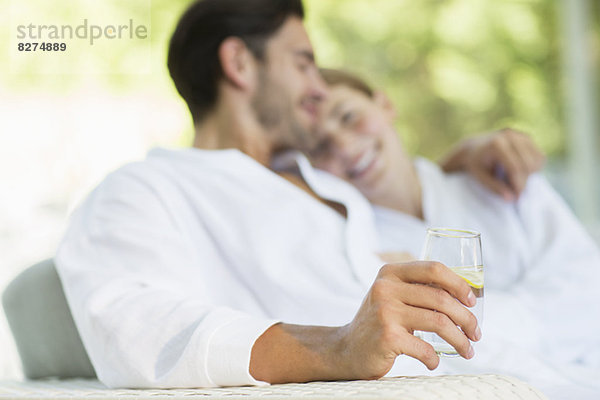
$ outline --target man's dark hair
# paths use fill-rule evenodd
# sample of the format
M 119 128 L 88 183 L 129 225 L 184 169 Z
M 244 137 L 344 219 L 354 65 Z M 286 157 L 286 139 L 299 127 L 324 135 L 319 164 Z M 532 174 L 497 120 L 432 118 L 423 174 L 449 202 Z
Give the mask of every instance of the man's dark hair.
M 171 39 L 168 54 L 168 68 L 177 90 L 187 103 L 195 123 L 199 122 L 214 105 L 217 99 L 217 87 L 223 72 L 218 57 L 218 50 L 223 40 L 229 37 L 237 37 L 244 41 L 248 48 L 257 59 L 264 60 L 265 43 L 283 24 L 289 16 L 305 17 L 301 0 L 200 0 L 194 2 L 181 17 Z

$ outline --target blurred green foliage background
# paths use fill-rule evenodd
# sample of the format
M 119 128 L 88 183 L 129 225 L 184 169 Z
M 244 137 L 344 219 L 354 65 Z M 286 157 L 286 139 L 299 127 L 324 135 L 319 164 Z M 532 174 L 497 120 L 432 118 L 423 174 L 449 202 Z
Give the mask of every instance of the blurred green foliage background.
M 551 156 L 561 158 L 565 155 L 564 86 L 562 75 L 562 35 L 558 0 L 463 0 L 435 1 L 346 0 L 342 1 L 305 0 L 308 16 L 308 28 L 316 48 L 319 64 L 346 69 L 357 73 L 377 88 L 384 90 L 393 100 L 398 110 L 398 128 L 410 150 L 436 159 L 453 143 L 463 136 L 505 127 L 512 127 L 530 133 L 538 144 Z M 593 1 L 595 58 L 597 66 L 600 52 L 600 1 Z
M 558 0 L 304 0 L 307 13 L 306 21 L 320 64 L 328 67 L 343 68 L 357 73 L 377 88 L 384 90 L 398 107 L 398 127 L 409 150 L 435 159 L 461 137 L 508 126 L 530 133 L 538 144 L 552 157 L 561 158 L 565 155 L 564 87 L 561 56 L 562 40 Z M 188 0 L 151 0 L 152 75 L 128 75 L 110 74 L 91 76 L 48 76 L 37 73 L 44 65 L 30 65 L 18 75 L 2 74 L 2 86 L 24 93 L 46 91 L 66 93 L 91 80 L 112 92 L 130 93 L 143 88 L 180 101 L 170 81 L 165 64 L 168 39 L 179 16 L 188 4 Z M 125 64 L 137 55 L 133 47 L 126 52 L 81 54 L 81 62 L 109 63 L 116 66 Z M 592 1 L 593 27 L 592 37 L 595 66 L 600 64 L 600 1 Z M 39 9 L 40 16 L 75 12 L 70 2 L 57 4 L 46 2 L 46 10 Z M 148 11 L 134 2 L 120 2 L 120 11 L 130 19 Z M 181 134 L 180 144 L 188 143 L 193 133 L 191 127 Z M 85 1 L 75 8 L 85 14 Z

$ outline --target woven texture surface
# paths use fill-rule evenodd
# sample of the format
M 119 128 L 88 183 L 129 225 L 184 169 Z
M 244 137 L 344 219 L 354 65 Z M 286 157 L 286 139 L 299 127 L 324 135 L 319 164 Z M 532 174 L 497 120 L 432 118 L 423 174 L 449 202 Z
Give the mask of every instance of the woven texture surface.
M 496 375 L 453 375 L 455 376 L 385 378 L 375 381 L 359 381 L 315 382 L 304 384 L 289 384 L 260 387 L 245 387 L 202 389 L 139 390 L 125 389 L 108 389 L 96 380 L 51 380 L 16 382 L 0 382 L 0 399 L 41 399 L 45 400 L 56 399 L 103 399 L 107 400 L 126 399 L 148 400 L 167 399 L 171 400 L 186 399 L 204 399 L 217 400 L 244 399 L 248 400 L 259 399 L 324 399 L 378 399 L 411 400 L 415 399 L 474 400 L 546 399 L 541 393 L 523 382 L 511 377 Z

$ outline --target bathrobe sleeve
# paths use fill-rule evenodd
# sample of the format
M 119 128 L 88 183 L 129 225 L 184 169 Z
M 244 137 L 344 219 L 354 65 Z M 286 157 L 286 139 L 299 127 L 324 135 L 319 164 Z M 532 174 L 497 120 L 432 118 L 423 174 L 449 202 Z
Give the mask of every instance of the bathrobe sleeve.
M 520 301 L 547 323 L 543 329 L 551 330 L 553 334 L 542 334 L 542 340 L 548 340 L 546 348 L 560 359 L 567 361 L 580 361 L 587 356 L 600 356 L 600 293 L 598 289 L 600 282 L 600 251 L 597 245 L 563 200 L 541 175 L 533 175 L 516 206 L 517 212 L 525 230 L 528 244 L 530 249 L 521 282 L 514 288 L 519 294 Z
M 201 282 L 190 282 L 185 273 L 191 269 L 189 254 L 192 248 L 204 252 L 207 264 L 219 256 L 212 243 L 209 231 L 192 241 L 181 234 L 163 198 L 146 181 L 130 171 L 118 171 L 108 177 L 73 214 L 66 234 L 58 250 L 55 261 L 76 324 L 99 379 L 110 387 L 161 388 L 260 385 L 249 373 L 250 353 L 255 340 L 276 321 L 250 315 L 217 304 L 201 290 Z
M 526 189 L 517 205 L 517 212 L 527 235 L 530 248 L 528 263 L 526 270 L 525 279 L 533 283 L 539 283 L 544 282 L 551 289 L 561 291 L 580 290 L 586 286 L 588 281 L 596 282 L 600 275 L 600 251 L 597 245 L 563 200 L 543 177 L 539 175 L 534 175 L 530 178 Z

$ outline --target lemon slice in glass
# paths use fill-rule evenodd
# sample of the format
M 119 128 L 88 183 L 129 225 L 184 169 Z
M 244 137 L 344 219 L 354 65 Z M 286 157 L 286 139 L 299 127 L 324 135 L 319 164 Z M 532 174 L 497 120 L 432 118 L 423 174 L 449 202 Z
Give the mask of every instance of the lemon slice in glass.
M 474 288 L 479 289 L 483 288 L 484 284 L 484 279 L 483 268 L 479 267 L 478 270 L 473 270 L 472 267 L 460 267 L 455 267 L 450 269 L 457 274 L 467 282 L 470 286 Z

